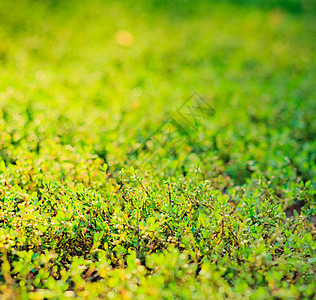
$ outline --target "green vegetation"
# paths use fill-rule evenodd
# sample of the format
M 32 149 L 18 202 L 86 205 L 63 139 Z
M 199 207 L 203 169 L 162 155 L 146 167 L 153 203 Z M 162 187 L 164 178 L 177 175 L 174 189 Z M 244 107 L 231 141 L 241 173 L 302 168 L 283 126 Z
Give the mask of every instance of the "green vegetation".
M 316 150 L 316 9 L 313 1 L 136 1 L 71 1 L 1 0 L 0 8 L 0 291 L 4 299 L 63 299 L 77 297 L 81 299 L 174 299 L 313 299 L 316 294 L 315 192 Z M 211 113 L 203 114 L 200 107 L 188 117 L 199 115 L 189 122 L 179 121 L 179 107 L 190 110 L 197 96 L 188 98 L 196 92 L 202 96 Z

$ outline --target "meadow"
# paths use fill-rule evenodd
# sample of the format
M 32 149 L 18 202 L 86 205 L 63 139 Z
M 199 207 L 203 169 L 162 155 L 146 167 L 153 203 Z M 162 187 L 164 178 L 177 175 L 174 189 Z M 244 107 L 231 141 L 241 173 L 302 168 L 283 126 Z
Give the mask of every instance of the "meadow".
M 316 5 L 313 0 L 219 1 L 162 0 L 116 1 L 0 0 L 0 294 L 3 299 L 313 299 L 316 295 L 315 189 L 316 153 Z

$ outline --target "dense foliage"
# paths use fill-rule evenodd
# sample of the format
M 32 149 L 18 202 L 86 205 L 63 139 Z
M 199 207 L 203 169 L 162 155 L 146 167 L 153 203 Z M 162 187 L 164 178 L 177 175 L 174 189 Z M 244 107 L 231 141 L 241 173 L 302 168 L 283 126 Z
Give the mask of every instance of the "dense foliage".
M 53 1 L 1 0 L 0 8 L 0 290 L 4 298 L 57 299 L 71 298 L 180 299 L 268 299 L 312 299 L 316 294 L 315 240 L 316 102 L 316 21 L 313 1 L 158 1 Z

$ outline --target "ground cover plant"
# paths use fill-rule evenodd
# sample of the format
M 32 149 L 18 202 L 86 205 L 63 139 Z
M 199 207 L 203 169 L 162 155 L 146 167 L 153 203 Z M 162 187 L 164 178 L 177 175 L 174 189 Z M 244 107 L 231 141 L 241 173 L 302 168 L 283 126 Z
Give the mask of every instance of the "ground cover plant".
M 100 298 L 119 299 L 313 299 L 316 293 L 315 278 L 315 200 L 316 26 L 316 12 L 314 1 L 180 1 L 113 1 L 1 0 L 0 6 L 0 293 L 4 299 L 96 299 Z

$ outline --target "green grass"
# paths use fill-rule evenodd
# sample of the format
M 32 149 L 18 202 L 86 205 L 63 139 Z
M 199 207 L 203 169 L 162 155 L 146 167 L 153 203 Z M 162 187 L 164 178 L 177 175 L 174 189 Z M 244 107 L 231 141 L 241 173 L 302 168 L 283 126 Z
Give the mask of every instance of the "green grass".
M 51 1 L 1 0 L 0 8 L 0 291 L 5 299 L 60 299 L 77 297 L 81 299 L 174 299 L 312 299 L 316 296 L 315 235 L 316 107 L 316 7 L 313 1 L 137 1 Z M 188 124 L 180 117 L 179 108 L 190 111 L 198 94 L 202 97 L 211 113 L 207 114 L 195 107 Z

